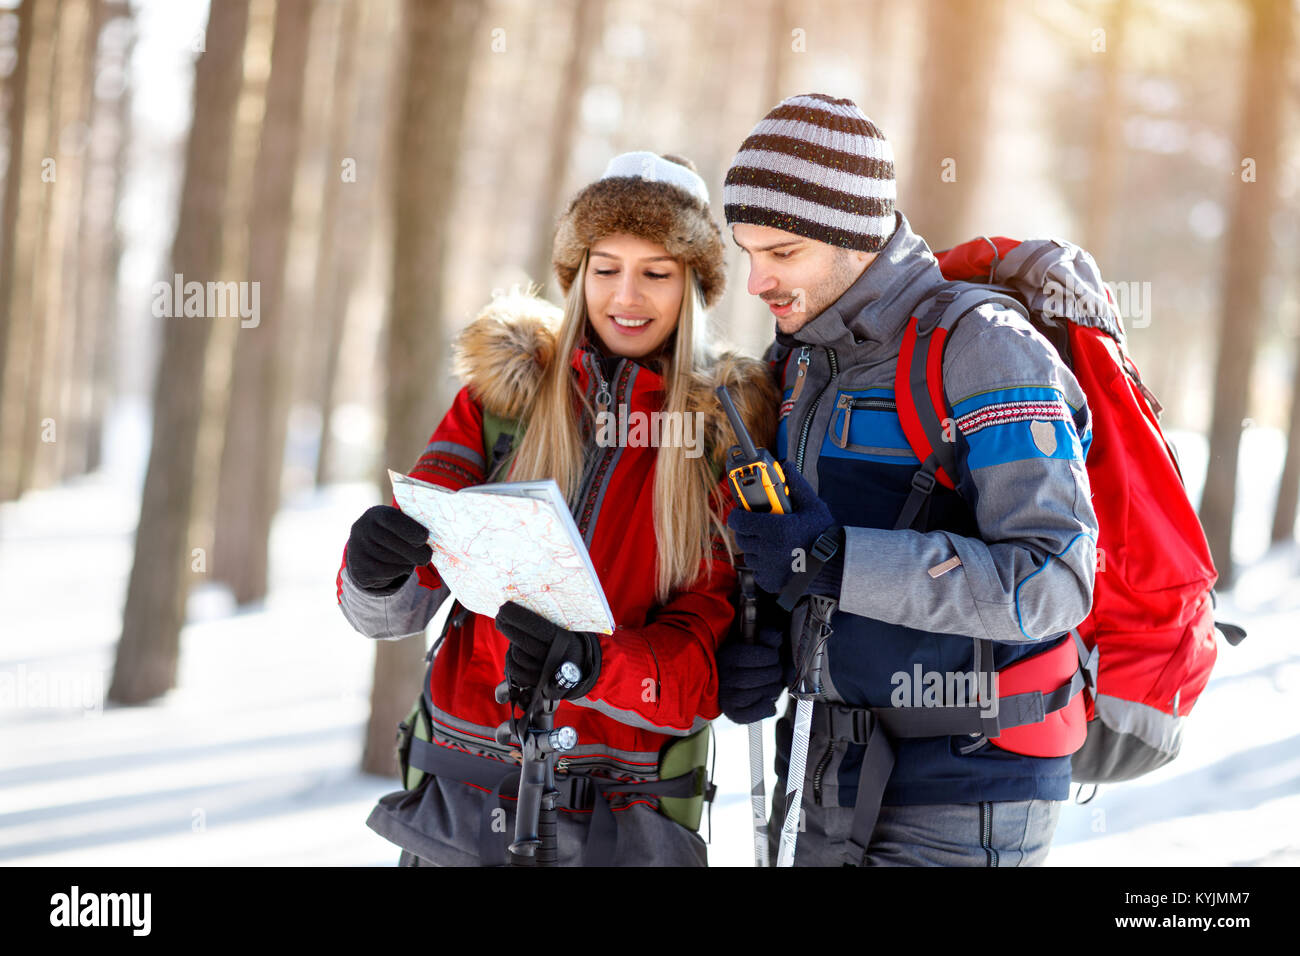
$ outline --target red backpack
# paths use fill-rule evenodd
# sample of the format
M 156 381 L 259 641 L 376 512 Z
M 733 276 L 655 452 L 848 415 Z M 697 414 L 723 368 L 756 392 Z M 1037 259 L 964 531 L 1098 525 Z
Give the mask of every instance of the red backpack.
M 1217 578 L 1203 529 L 1185 492 L 1176 458 L 1157 422 L 1160 408 L 1127 353 L 1121 316 L 1089 253 L 1074 245 L 1054 240 L 1019 241 L 1001 237 L 975 239 L 936 255 L 947 283 L 909 322 L 900 354 L 895 389 L 899 417 L 912 450 L 923 464 L 900 522 L 906 527 L 922 509 L 934 482 L 954 488 L 954 425 L 942 383 L 942 349 L 955 324 L 973 309 L 992 300 L 1021 312 L 1051 342 L 1084 391 L 1092 414 L 1093 435 L 1086 462 L 1099 529 L 1092 612 L 1059 648 L 1019 661 L 997 675 L 999 697 L 1036 690 L 1070 699 L 1071 706 L 1056 706 L 1040 721 L 1007 729 L 989 741 L 1006 750 L 1038 756 L 1072 755 L 1072 779 L 1077 782 L 1110 782 L 1135 778 L 1171 761 L 1179 751 L 1184 720 L 1207 684 L 1216 656 L 1212 588 Z M 1246 635 L 1240 628 L 1220 623 L 1229 643 L 1236 645 Z M 1082 673 L 1083 694 L 1068 693 L 1067 684 L 1078 684 Z

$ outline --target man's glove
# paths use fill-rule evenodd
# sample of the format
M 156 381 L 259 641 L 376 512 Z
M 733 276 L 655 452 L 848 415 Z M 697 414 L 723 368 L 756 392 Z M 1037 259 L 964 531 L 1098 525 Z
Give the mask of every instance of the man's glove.
M 600 670 L 600 647 L 597 635 L 589 632 L 574 632 L 554 624 L 515 602 L 508 602 L 501 607 L 495 619 L 496 627 L 511 642 L 505 657 L 505 674 L 513 682 L 524 687 L 541 687 L 549 694 L 555 693 L 554 673 L 543 674 L 542 670 L 553 644 L 563 642 L 565 646 L 556 666 L 566 661 L 575 663 L 583 675 L 578 685 L 556 696 L 573 699 L 585 696 L 595 684 Z
M 433 551 L 427 543 L 429 531 L 419 522 L 392 506 L 378 505 L 367 510 L 352 526 L 347 548 L 346 563 L 350 577 L 361 588 L 375 594 L 392 594 L 398 590 L 415 567 L 429 564 Z
M 746 566 L 753 570 L 758 586 L 769 593 L 778 594 L 793 574 L 796 549 L 802 549 L 805 564 L 809 559 L 812 546 L 819 536 L 836 524 L 830 511 L 791 461 L 782 464 L 794 513 L 784 515 L 747 511 L 740 507 L 732 508 L 727 523 L 735 535 L 737 545 L 744 552 Z M 838 598 L 843 564 L 842 548 L 821 570 L 808 588 L 809 592 Z
M 721 711 L 736 724 L 747 724 L 774 715 L 776 701 L 793 678 L 793 666 L 785 652 L 784 629 L 760 624 L 754 645 L 728 640 L 717 651 L 719 679 L 719 699 Z

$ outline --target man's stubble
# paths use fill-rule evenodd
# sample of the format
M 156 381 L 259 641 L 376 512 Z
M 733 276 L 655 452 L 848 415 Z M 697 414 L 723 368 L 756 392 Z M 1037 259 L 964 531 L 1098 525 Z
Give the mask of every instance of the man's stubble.
M 814 286 L 804 290 L 803 299 L 804 309 L 777 320 L 778 328 L 787 334 L 796 332 L 812 321 L 833 304 L 856 282 L 866 267 L 856 265 L 846 249 L 836 247 L 829 270 L 825 277 Z

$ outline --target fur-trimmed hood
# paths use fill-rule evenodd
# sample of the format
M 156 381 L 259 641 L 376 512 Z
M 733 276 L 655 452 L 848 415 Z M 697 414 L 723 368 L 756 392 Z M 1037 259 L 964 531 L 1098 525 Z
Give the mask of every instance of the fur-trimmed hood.
M 552 303 L 529 294 L 514 292 L 494 298 L 456 338 L 453 347 L 453 371 L 487 410 L 506 419 L 527 420 L 541 385 L 545 368 L 555 359 L 557 333 L 563 312 Z M 724 462 L 728 449 L 738 442 L 714 390 L 725 383 L 757 447 L 772 447 L 778 419 L 779 394 L 769 370 L 763 361 L 729 351 L 718 354 L 710 367 L 694 374 L 688 399 L 688 411 L 705 413 L 704 443 L 716 468 Z

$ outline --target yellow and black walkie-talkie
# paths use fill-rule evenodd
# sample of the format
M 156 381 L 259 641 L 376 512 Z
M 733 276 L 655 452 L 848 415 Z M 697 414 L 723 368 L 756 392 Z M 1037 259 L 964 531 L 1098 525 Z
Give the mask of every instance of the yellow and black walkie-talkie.
M 748 511 L 788 515 L 792 510 L 785 478 L 782 468 L 767 450 L 756 448 L 741 418 L 725 385 L 715 390 L 740 443 L 729 450 L 726 469 L 739 504 Z

